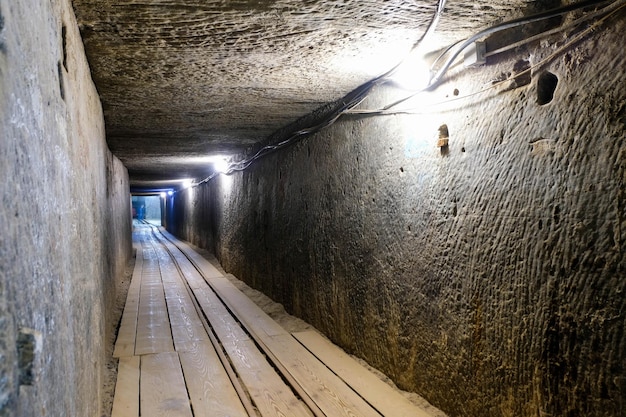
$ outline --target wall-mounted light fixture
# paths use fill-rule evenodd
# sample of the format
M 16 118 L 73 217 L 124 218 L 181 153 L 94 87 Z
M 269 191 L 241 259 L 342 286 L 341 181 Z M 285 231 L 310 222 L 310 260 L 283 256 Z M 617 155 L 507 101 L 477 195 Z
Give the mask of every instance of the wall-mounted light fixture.
M 220 159 L 213 162 L 213 166 L 216 172 L 223 173 L 227 173 L 229 169 L 230 165 L 227 161 L 226 159 Z
M 424 54 L 420 53 L 421 47 L 409 54 L 405 60 L 400 64 L 390 77 L 396 85 L 404 89 L 412 91 L 424 90 L 429 85 L 431 78 L 431 72 L 429 66 L 424 58 Z

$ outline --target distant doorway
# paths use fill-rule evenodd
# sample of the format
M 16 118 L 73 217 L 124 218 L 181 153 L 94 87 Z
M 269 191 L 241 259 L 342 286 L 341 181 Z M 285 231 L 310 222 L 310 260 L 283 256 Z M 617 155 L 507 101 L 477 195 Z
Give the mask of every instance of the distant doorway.
M 150 196 L 135 196 L 134 194 L 131 198 L 132 210 L 132 215 L 133 219 L 149 221 L 151 223 L 161 225 L 161 199 L 158 195 Z

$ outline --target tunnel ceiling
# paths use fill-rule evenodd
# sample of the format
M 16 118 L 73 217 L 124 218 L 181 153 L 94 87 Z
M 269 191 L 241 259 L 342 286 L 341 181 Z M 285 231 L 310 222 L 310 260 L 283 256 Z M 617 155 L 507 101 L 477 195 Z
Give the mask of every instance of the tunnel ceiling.
M 239 152 L 327 102 L 338 99 L 354 88 L 396 64 L 428 27 L 439 2 L 430 0 L 288 0 L 266 1 L 227 0 L 73 0 L 74 6 L 94 80 L 102 99 L 109 147 L 128 167 L 132 185 L 158 184 L 158 180 L 205 176 L 210 169 L 203 157 L 217 153 L 230 154 Z M 554 1 L 488 0 L 449 0 L 436 31 L 437 40 L 443 43 L 457 40 L 493 24 L 556 5 Z

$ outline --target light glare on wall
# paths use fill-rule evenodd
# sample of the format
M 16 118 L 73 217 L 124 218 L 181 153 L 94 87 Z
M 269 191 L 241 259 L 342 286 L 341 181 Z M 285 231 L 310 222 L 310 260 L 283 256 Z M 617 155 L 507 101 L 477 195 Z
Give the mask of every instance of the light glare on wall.
M 230 165 L 228 162 L 229 157 L 221 154 L 216 155 L 212 155 L 201 157 L 195 157 L 193 160 L 194 163 L 198 163 L 198 162 L 211 164 L 215 172 L 220 173 L 225 173 L 229 171 Z
M 417 91 L 427 88 L 431 80 L 431 71 L 422 54 L 415 50 L 413 53 L 409 54 L 393 73 L 390 78 L 401 88 L 413 91 Z
M 223 193 L 223 197 L 225 198 L 229 196 L 232 189 L 233 181 L 234 180 L 232 176 L 226 175 L 221 175 L 219 179 L 220 181 L 220 185 Z
M 225 159 L 221 159 L 214 162 L 213 163 L 214 168 L 216 172 L 222 173 L 226 173 L 229 168 L 229 164 Z

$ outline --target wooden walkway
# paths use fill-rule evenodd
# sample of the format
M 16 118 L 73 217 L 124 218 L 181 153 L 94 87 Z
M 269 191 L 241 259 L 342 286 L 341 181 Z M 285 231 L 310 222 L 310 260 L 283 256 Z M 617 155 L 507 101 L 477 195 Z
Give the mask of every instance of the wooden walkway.
M 140 225 L 138 231 L 136 263 L 113 355 L 119 359 L 118 375 L 113 406 L 112 417 L 206 417 L 210 416 L 291 417 L 358 417 L 430 417 L 427 412 L 417 407 L 316 332 L 310 331 L 293 334 L 287 332 L 241 292 L 210 263 L 184 243 L 165 232 L 149 225 Z

